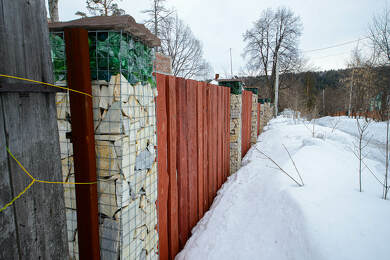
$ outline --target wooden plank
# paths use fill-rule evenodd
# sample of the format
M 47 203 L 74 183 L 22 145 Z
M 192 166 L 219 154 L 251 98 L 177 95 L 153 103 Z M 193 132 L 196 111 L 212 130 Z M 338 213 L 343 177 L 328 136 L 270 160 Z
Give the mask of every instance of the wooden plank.
M 244 157 L 250 146 L 250 134 L 251 126 L 250 128 L 251 118 L 251 104 L 252 92 L 248 91 L 243 91 L 242 98 L 242 157 Z
M 227 88 L 224 88 L 224 116 L 225 120 L 224 129 L 224 152 L 225 150 L 224 154 L 225 172 L 225 177 L 224 181 L 226 182 L 228 175 L 228 153 L 228 148 L 229 146 L 227 136 L 228 126 L 228 122 L 230 126 L 230 124 L 228 116 L 228 111 L 227 106 L 228 100 L 227 93 Z
M 203 144 L 204 150 L 204 162 L 203 166 L 204 176 L 204 185 L 203 190 L 204 188 L 203 195 L 204 198 L 203 207 L 205 213 L 208 209 L 209 202 L 208 189 L 208 166 L 209 162 L 208 157 L 208 119 L 207 121 L 208 115 L 208 111 L 207 90 L 207 85 L 204 81 L 203 84 L 202 92 L 203 98 L 203 115 L 204 133 L 203 137 L 204 146 Z
M 196 114 L 196 104 L 197 82 L 192 80 L 186 80 L 187 100 L 187 114 L 188 150 L 188 165 L 189 183 L 188 187 L 189 197 L 189 226 L 191 230 L 196 224 L 198 220 L 198 202 L 197 163 L 197 134 L 196 129 L 197 125 Z
M 27 95 L 9 94 L 1 94 L 4 119 L 1 123 L 1 128 L 6 134 L 6 142 L 11 152 L 34 177 L 41 180 L 58 181 L 62 180 L 56 116 L 55 98 L 53 94 L 31 93 Z M 31 188 L 10 207 L 6 211 L 13 211 L 15 215 L 16 233 L 18 241 L 17 245 L 21 259 L 68 259 L 68 255 L 64 197 L 63 196 L 63 185 L 56 185 L 35 183 Z M 31 181 L 17 163 L 8 155 L 8 160 L 10 181 L 13 197 L 21 192 Z M 13 259 L 7 251 L 0 254 L 6 255 L 5 259 Z M 47 248 L 43 245 L 54 246 L 58 251 L 51 248 Z M 5 150 L 5 145 L 1 148 Z
M 199 219 L 203 217 L 204 211 L 203 212 L 204 195 L 203 191 L 204 185 L 204 136 L 203 113 L 203 86 L 202 82 L 198 82 L 197 87 L 197 96 L 196 94 L 197 102 L 197 129 L 196 127 L 197 132 L 198 160 L 197 170 L 198 168 L 198 209 Z
M 228 169 L 227 164 L 228 160 L 227 159 L 227 152 L 228 148 L 227 137 L 227 130 L 228 126 L 227 125 L 228 121 L 227 106 L 228 99 L 227 98 L 227 90 L 228 89 L 224 88 L 224 105 L 223 109 L 224 119 L 224 134 L 223 138 L 224 142 L 224 159 L 223 157 L 224 165 L 224 182 L 226 182 L 228 176 L 227 169 Z
M 261 103 L 258 103 L 257 108 L 257 134 L 259 137 L 260 133 L 260 123 L 261 115 L 260 117 L 261 107 Z
M 159 250 L 159 255 L 160 259 L 169 259 L 169 251 L 168 232 L 167 207 L 169 179 L 167 165 L 167 127 L 166 84 L 166 76 L 161 74 L 156 74 L 156 78 L 158 94 L 156 101 L 157 138 L 158 166 L 158 216 Z
M 217 148 L 218 143 L 217 139 L 218 135 L 218 130 L 217 132 L 218 124 L 218 97 L 217 86 L 213 86 L 212 89 L 212 103 L 213 107 L 212 116 L 212 120 L 213 128 L 212 126 L 213 134 L 212 139 L 213 147 L 212 145 L 213 166 L 213 173 L 212 171 L 214 181 L 213 184 L 214 184 L 213 191 L 213 200 L 216 195 L 218 188 L 218 181 L 217 177 L 218 173 L 218 156 L 217 158 L 218 152 L 218 146 Z
M 222 180 L 221 188 L 225 181 L 225 166 L 226 168 L 225 161 L 225 91 L 224 87 L 220 87 L 221 89 L 221 113 L 221 134 L 220 132 L 221 138 L 220 136 L 221 142 L 221 152 L 222 150 L 221 159 L 222 168 L 221 172 Z
M 227 119 L 228 117 L 227 124 L 227 134 L 226 132 L 227 138 L 227 162 L 226 160 L 227 166 L 227 176 L 231 175 L 230 174 L 230 116 L 230 88 L 227 88 Z
M 25 168 L 37 178 L 45 180 L 62 180 L 58 132 L 56 120 L 55 94 L 30 93 L 16 94 L 1 93 L 0 145 L 0 169 L 2 177 L 0 183 L 0 206 L 2 207 L 27 186 L 31 181 L 11 157 L 7 154 L 6 145 Z M 11 206 L 0 213 L 1 234 L 0 239 L 0 259 L 68 259 L 68 252 L 63 185 L 48 185 L 36 183 Z M 53 77 L 48 36 L 45 2 L 41 0 L 33 1 L 16 1 L 0 0 L 0 73 L 22 77 L 52 83 Z M 23 82 L 7 79 L 1 83 L 21 83 Z
M 75 182 L 97 182 L 96 167 L 96 161 L 92 99 L 88 96 L 73 92 L 69 92 L 70 104 L 70 110 L 72 117 L 71 123 L 72 131 L 72 139 L 74 154 L 73 156 L 74 160 Z M 87 258 L 100 259 L 99 218 L 97 192 L 97 184 L 92 185 L 76 185 L 77 225 L 79 252 L 79 257 L 83 259 Z M 79 28 L 70 28 L 65 30 L 66 55 L 67 65 L 67 83 L 68 87 L 85 93 L 92 94 L 89 53 L 88 33 L 85 29 Z
M 214 132 L 212 126 L 213 128 L 213 121 L 212 112 L 213 108 L 212 103 L 212 86 L 208 85 L 206 90 L 207 110 L 207 124 L 208 130 L 207 143 L 208 149 L 207 153 L 208 161 L 208 194 L 208 209 L 211 205 L 213 200 L 213 189 L 214 185 L 213 170 L 213 143 L 212 141 Z
M 169 183 L 168 206 L 168 225 L 169 251 L 170 255 L 169 258 L 173 259 L 179 251 L 179 243 L 178 200 L 177 173 L 176 175 L 177 146 L 176 148 L 177 140 L 177 122 L 176 99 L 176 79 L 172 76 L 167 77 L 168 81 L 167 92 L 167 115 L 168 127 L 167 131 L 168 139 L 168 165 Z
M 2 234 L 0 237 L 0 245 L 2 245 L 2 250 L 0 250 L 0 259 L 21 259 L 18 246 L 20 246 L 19 242 L 17 238 L 17 226 L 15 210 L 15 205 L 5 210 L 0 213 L 0 223 Z M 13 178 L 12 174 L 9 170 L 9 164 L 7 151 L 5 148 L 8 144 L 7 145 L 6 134 L 4 124 L 3 111 L 0 114 L 0 148 L 1 146 L 0 155 L 0 172 L 4 174 L 0 180 L 0 206 L 2 207 L 12 200 L 21 190 L 14 191 L 12 183 Z M 3 108 L 2 100 L 3 98 L 2 96 L 0 99 L 0 107 Z
M 222 88 L 220 87 L 216 87 L 217 93 L 217 183 L 218 181 L 217 191 L 222 185 L 222 169 L 223 171 L 222 162 L 222 119 L 221 106 L 222 104 Z
M 187 109 L 186 94 L 186 81 L 182 78 L 176 78 L 176 97 L 177 119 L 177 166 L 178 186 L 179 208 L 179 241 L 180 249 L 184 248 L 184 246 L 189 236 L 189 215 L 188 192 L 188 174 L 187 151 L 187 115 L 186 107 Z

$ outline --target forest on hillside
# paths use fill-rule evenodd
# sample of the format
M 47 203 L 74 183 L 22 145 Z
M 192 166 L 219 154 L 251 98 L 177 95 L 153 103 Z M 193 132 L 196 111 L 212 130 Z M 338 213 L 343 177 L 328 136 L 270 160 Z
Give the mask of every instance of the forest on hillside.
M 348 111 L 350 106 L 352 112 L 378 111 L 383 114 L 387 102 L 386 98 L 390 95 L 390 66 L 370 67 L 364 66 L 347 69 L 323 71 L 313 72 L 315 71 L 280 74 L 279 107 L 279 112 L 286 108 L 291 108 L 297 111 L 301 111 L 315 115 L 327 115 L 342 111 Z M 258 92 L 259 98 L 272 98 L 274 94 L 267 85 L 266 76 L 258 76 L 256 77 L 244 77 L 242 78 L 247 88 L 259 88 Z

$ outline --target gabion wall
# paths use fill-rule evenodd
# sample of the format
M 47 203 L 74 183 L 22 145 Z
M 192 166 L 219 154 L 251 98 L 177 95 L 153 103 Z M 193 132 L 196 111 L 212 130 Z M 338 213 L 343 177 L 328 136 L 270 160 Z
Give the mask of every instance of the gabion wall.
M 242 125 L 242 95 L 230 94 L 230 175 L 235 173 L 241 166 L 241 160 L 242 156 L 241 149 L 242 135 L 241 137 Z
M 97 167 L 101 255 L 102 259 L 157 259 L 158 247 L 157 212 L 156 207 L 157 193 L 156 126 L 155 99 L 157 92 L 152 74 L 153 68 L 153 51 L 141 42 L 137 41 L 127 34 L 121 32 L 103 31 L 89 32 L 91 78 L 92 80 L 93 108 Z M 58 93 L 57 98 L 57 114 L 60 139 L 63 176 L 65 181 L 74 181 L 73 156 L 73 147 L 66 134 L 71 131 L 69 101 L 68 93 Z M 75 186 L 65 185 L 65 196 L 70 257 L 78 260 L 77 222 L 76 213 Z M 64 33 L 52 33 L 50 38 L 52 46 L 52 55 L 56 80 L 56 84 L 66 86 L 66 70 Z

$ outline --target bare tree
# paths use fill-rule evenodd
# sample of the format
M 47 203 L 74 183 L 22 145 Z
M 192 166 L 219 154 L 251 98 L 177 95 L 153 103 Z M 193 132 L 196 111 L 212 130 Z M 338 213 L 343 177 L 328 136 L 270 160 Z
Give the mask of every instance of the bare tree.
M 124 15 L 125 11 L 122 9 L 120 9 L 117 3 L 117 0 L 86 0 L 87 10 L 88 10 L 90 14 L 94 15 L 107 16 L 117 16 Z
M 375 14 L 373 18 L 372 22 L 369 26 L 369 36 L 373 45 L 375 53 L 386 63 L 390 63 L 390 11 L 387 4 L 382 13 Z
M 380 91 L 375 85 L 375 68 L 374 66 L 375 58 L 373 55 L 369 56 L 364 56 L 358 46 L 352 51 L 351 56 L 347 64 L 351 71 L 350 76 L 345 79 L 346 86 L 349 90 L 348 113 L 350 117 L 353 111 L 362 113 L 368 111 L 370 107 L 370 101 L 374 99 L 378 95 Z
M 390 62 L 390 8 L 386 5 L 382 12 L 375 14 L 369 27 L 369 35 L 372 45 L 373 49 L 373 53 L 377 56 L 377 63 L 381 65 L 388 65 Z M 387 119 L 385 115 L 388 110 L 389 103 L 387 102 L 387 98 L 390 94 L 390 89 L 387 84 L 380 84 L 379 89 L 381 97 L 381 104 L 380 113 L 383 121 Z
M 165 1 L 167 0 L 151 0 L 151 5 L 149 9 L 142 11 L 143 13 L 147 14 L 148 18 L 145 22 L 145 26 L 146 26 L 150 29 L 152 33 L 158 37 L 160 36 L 160 29 L 161 23 L 165 21 L 168 17 L 174 13 L 174 11 L 169 9 L 164 6 Z
M 332 134 L 336 129 L 337 131 L 337 128 L 339 124 L 341 121 L 340 117 L 338 117 L 336 118 L 330 122 L 330 128 L 332 129 L 331 132 Z
M 358 170 L 359 174 L 359 191 L 362 192 L 362 164 L 364 164 L 364 160 L 367 156 L 368 155 L 364 153 L 365 148 L 369 145 L 370 141 L 371 138 L 368 138 L 368 133 L 367 131 L 369 126 L 371 122 L 370 120 L 365 120 L 361 122 L 357 116 L 356 121 L 358 133 L 357 138 L 357 143 L 354 143 L 354 148 L 353 152 L 359 161 L 359 166 Z
M 173 75 L 187 78 L 198 77 L 204 74 L 205 70 L 210 70 L 210 65 L 203 59 L 203 51 L 201 42 L 194 36 L 190 28 L 180 19 L 176 16 L 169 17 L 162 22 L 160 29 L 161 49 L 162 53 L 171 57 L 172 61 Z
M 53 22 L 58 22 L 59 20 L 58 4 L 58 0 L 48 0 L 49 11 L 50 17 L 50 21 Z
M 287 8 L 281 7 L 275 10 L 269 9 L 264 11 L 259 19 L 254 24 L 253 28 L 245 32 L 243 36 L 246 46 L 244 50 L 243 56 L 248 59 L 248 65 L 258 70 L 258 72 L 266 76 L 266 82 L 272 93 L 274 89 L 274 84 L 276 72 L 276 63 L 279 58 L 280 70 L 281 74 L 293 71 L 297 64 L 301 64 L 298 48 L 298 41 L 302 31 L 302 25 L 299 16 L 295 16 L 293 12 Z

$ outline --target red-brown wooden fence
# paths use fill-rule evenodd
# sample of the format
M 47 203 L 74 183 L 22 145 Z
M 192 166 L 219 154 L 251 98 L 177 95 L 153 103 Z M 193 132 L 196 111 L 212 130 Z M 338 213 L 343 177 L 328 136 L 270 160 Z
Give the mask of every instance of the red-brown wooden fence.
M 257 108 L 257 136 L 261 135 L 260 134 L 260 127 L 261 111 L 261 103 L 258 103 Z
M 156 74 L 157 88 L 158 92 L 157 103 L 158 173 L 158 218 L 160 259 L 173 259 L 184 246 L 192 229 L 203 216 L 210 206 L 218 190 L 226 180 L 229 174 L 230 146 L 230 89 L 195 81 L 160 74 Z
M 251 146 L 250 142 L 251 136 L 251 123 L 252 101 L 252 92 L 244 90 L 242 94 L 242 133 L 241 139 L 242 143 L 241 148 L 242 152 L 242 156 L 243 158 Z

